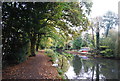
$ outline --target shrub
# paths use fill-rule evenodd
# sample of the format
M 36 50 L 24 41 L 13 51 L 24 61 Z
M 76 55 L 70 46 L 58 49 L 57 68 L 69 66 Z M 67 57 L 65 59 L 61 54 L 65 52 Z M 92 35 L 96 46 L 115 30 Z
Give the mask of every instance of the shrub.
M 50 49 L 45 49 L 45 53 L 48 54 L 53 55 L 54 53 L 54 51 Z
M 56 59 L 56 55 L 53 50 L 49 49 L 45 49 L 45 54 L 49 57 L 51 57 L 50 61 L 52 61 L 54 63 Z
M 58 63 L 60 69 L 64 72 L 66 72 L 68 70 L 69 66 L 68 59 L 63 55 L 59 55 L 58 60 L 59 60 Z
M 109 57 L 113 56 L 113 51 L 110 49 L 105 49 L 104 51 L 100 51 L 100 53 L 107 57 Z

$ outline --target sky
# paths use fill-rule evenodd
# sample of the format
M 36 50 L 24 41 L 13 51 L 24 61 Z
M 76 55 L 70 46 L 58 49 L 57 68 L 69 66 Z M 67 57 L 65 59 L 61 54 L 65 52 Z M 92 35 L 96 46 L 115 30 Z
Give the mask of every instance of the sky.
M 118 14 L 118 3 L 120 0 L 82 0 L 85 1 L 92 1 L 93 3 L 91 10 L 92 10 L 90 17 L 91 18 L 93 18 L 99 16 L 103 16 L 107 11 L 111 11 L 117 14 Z M 105 30 L 100 30 L 101 32 L 100 31 L 101 35 L 104 31 Z M 118 30 L 118 27 L 116 27 L 116 30 Z M 87 32 L 92 33 L 91 32 L 91 29 L 90 31 Z M 86 32 L 82 33 L 85 34 Z
M 106 13 L 106 12 L 110 10 L 111 11 L 116 12 L 114 13 L 118 13 L 118 3 L 120 0 L 92 0 L 93 3 L 91 15 L 92 18 L 97 16 L 101 16 Z

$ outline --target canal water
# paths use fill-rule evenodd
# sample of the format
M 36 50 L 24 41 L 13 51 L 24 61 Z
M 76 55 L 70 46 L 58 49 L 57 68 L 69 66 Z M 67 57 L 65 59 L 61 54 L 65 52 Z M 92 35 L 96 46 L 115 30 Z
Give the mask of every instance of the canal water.
M 118 81 L 120 80 L 120 60 L 103 59 L 97 58 L 88 58 L 85 56 L 83 56 L 75 55 L 71 61 L 69 61 L 70 66 L 69 67 L 67 71 L 66 70 L 65 74 L 68 79 L 75 79 L 73 80 L 77 79 L 75 80 L 79 79 L 88 81 L 106 81 L 106 79 L 112 80 L 115 81 L 117 80 Z

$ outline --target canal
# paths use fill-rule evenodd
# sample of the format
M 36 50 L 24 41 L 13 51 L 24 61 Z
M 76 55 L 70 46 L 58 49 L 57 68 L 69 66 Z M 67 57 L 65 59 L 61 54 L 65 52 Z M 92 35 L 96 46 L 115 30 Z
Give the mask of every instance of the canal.
M 67 78 L 68 79 L 79 79 L 89 81 L 104 81 L 108 80 L 119 81 L 120 79 L 120 60 L 103 59 L 101 58 L 87 58 L 86 56 L 74 55 L 73 59 L 68 61 L 69 65 L 70 63 L 69 67 L 65 73 L 65 75 Z

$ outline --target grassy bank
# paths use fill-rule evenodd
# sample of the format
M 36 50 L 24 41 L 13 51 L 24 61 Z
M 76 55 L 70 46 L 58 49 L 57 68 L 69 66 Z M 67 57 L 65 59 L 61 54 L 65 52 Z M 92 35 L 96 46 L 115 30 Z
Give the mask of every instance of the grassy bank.
M 63 78 L 61 79 L 66 79 L 65 75 L 64 74 L 68 69 L 70 65 L 69 66 L 68 60 L 70 60 L 74 57 L 72 56 L 74 55 L 62 52 L 61 54 L 57 52 L 55 52 L 51 49 L 45 49 L 45 54 L 52 59 L 49 60 L 54 64 L 57 64 L 59 66 L 56 66 L 56 68 L 58 72 L 58 77 Z

